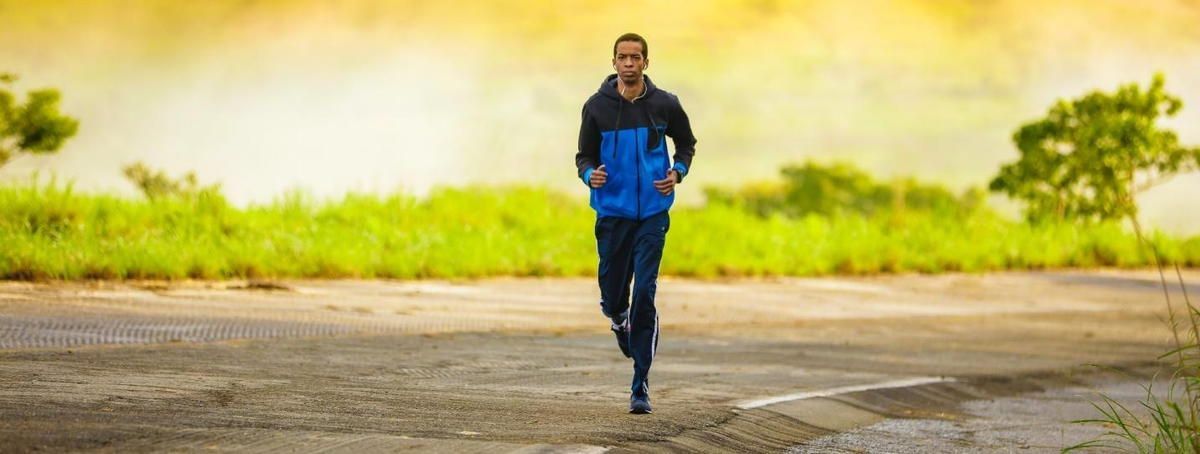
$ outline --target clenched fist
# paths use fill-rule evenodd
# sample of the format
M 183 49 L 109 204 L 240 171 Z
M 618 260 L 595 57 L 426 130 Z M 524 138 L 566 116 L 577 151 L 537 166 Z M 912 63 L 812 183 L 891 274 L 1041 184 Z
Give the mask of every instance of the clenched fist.
M 600 165 L 597 169 L 593 170 L 590 175 L 589 185 L 593 188 L 600 188 L 606 183 L 607 179 L 607 174 L 605 169 L 605 165 Z
M 674 187 L 679 182 L 678 173 L 675 169 L 670 169 L 667 173 L 666 179 L 656 180 L 653 183 L 657 191 L 661 193 L 664 196 L 670 195 L 673 191 Z

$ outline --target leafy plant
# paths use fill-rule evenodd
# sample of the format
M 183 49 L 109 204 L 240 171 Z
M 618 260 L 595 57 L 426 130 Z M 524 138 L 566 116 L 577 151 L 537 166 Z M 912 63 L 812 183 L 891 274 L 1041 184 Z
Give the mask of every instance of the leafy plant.
M 1017 162 L 1005 165 L 990 183 L 988 188 L 1026 202 L 1026 216 L 1031 220 L 1077 220 L 1137 218 L 1136 194 L 1165 181 L 1177 174 L 1200 168 L 1200 148 L 1181 146 L 1175 132 L 1156 126 L 1158 118 L 1175 116 L 1182 107 L 1181 99 L 1164 91 L 1164 76 L 1156 74 L 1148 88 L 1143 89 L 1136 84 L 1123 85 L 1114 93 L 1095 91 L 1072 101 L 1060 100 L 1049 109 L 1046 117 L 1022 126 L 1012 137 L 1021 155 Z
M 823 165 L 812 162 L 788 165 L 781 169 L 782 181 L 748 185 L 738 190 L 731 190 L 715 187 L 704 188 L 709 202 L 739 205 L 760 216 L 780 214 L 790 217 L 799 217 L 811 214 L 830 216 L 843 215 L 864 215 L 869 217 L 906 212 L 938 213 L 950 215 L 965 215 L 982 205 L 982 194 L 977 190 L 969 190 L 960 197 L 939 185 L 923 183 L 911 178 L 897 179 L 887 182 L 879 182 L 864 171 L 846 163 Z
M 1146 397 L 1139 404 L 1149 412 L 1150 421 L 1141 420 L 1137 414 L 1106 395 L 1101 395 L 1103 404 L 1092 403 L 1103 417 L 1074 421 L 1116 427 L 1096 439 L 1068 447 L 1063 452 L 1092 447 L 1128 448 L 1139 453 L 1187 452 L 1200 454 L 1200 313 L 1191 302 L 1176 259 L 1175 268 L 1186 311 L 1182 335 L 1163 269 L 1166 264 L 1160 245 L 1147 239 L 1137 217 L 1136 193 L 1161 182 L 1182 171 L 1200 168 L 1200 149 L 1180 146 L 1173 131 L 1157 129 L 1153 123 L 1161 115 L 1173 116 L 1182 106 L 1180 100 L 1163 92 L 1163 76 L 1157 74 L 1146 92 L 1133 85 L 1122 86 L 1115 95 L 1095 92 L 1070 104 L 1060 101 L 1045 120 L 1026 125 L 1015 135 L 1023 158 L 1016 164 L 1006 166 L 991 186 L 1025 198 L 1030 202 L 1028 216 L 1032 219 L 1055 217 L 1114 219 L 1128 217 L 1140 246 L 1149 252 L 1153 264 L 1158 271 L 1168 314 L 1167 321 L 1174 347 L 1158 359 L 1173 358 L 1173 372 L 1166 398 L 1160 398 L 1149 385 L 1145 387 Z
M 190 171 L 177 180 L 168 176 L 164 170 L 155 171 L 140 161 L 122 168 L 125 177 L 137 186 L 146 197 L 152 200 L 167 197 L 194 198 L 203 195 L 220 196 L 220 184 L 205 186 L 201 186 L 195 173 Z
M 56 152 L 66 140 L 75 135 L 78 129 L 78 121 L 59 112 L 60 93 L 54 89 L 43 89 L 28 92 L 25 104 L 18 103 L 15 97 L 6 87 L 16 81 L 16 76 L 8 73 L 0 73 L 0 166 L 4 165 L 18 153 L 44 154 Z

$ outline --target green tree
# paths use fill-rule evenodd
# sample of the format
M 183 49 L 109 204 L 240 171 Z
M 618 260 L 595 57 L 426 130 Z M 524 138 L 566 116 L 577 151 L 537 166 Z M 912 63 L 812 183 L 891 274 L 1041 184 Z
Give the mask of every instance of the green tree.
M 59 112 L 60 93 L 54 89 L 45 89 L 30 91 L 24 104 L 18 104 L 14 95 L 6 88 L 16 80 L 16 76 L 8 73 L 0 73 L 0 166 L 4 165 L 17 153 L 52 153 L 58 150 L 66 140 L 75 135 L 78 128 L 78 121 Z
M 1020 153 L 1019 161 L 1003 166 L 988 188 L 1027 202 L 1026 217 L 1032 221 L 1051 219 L 1071 219 L 1087 221 L 1097 219 L 1115 219 L 1127 216 L 1136 223 L 1137 212 L 1136 194 L 1163 182 L 1177 174 L 1200 168 L 1200 149 L 1181 146 L 1175 132 L 1158 127 L 1155 122 L 1161 117 L 1173 117 L 1182 107 L 1181 99 L 1165 92 L 1163 74 L 1156 74 L 1148 88 L 1144 90 L 1136 84 L 1121 85 L 1115 93 L 1095 91 L 1072 101 L 1060 100 L 1051 107 L 1045 118 L 1023 125 L 1012 137 Z

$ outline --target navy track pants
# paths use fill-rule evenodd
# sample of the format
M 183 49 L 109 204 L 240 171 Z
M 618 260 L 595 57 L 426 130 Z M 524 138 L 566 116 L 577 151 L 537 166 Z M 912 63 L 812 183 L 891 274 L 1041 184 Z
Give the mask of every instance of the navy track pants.
M 595 233 L 599 258 L 598 279 L 601 295 L 601 309 L 604 314 L 619 325 L 627 316 L 629 320 L 629 348 L 634 361 L 634 371 L 631 391 L 633 396 L 648 397 L 649 392 L 648 375 L 658 342 L 659 326 L 655 302 L 656 283 L 667 231 L 670 223 L 668 212 L 664 211 L 640 221 L 616 217 L 597 217 Z

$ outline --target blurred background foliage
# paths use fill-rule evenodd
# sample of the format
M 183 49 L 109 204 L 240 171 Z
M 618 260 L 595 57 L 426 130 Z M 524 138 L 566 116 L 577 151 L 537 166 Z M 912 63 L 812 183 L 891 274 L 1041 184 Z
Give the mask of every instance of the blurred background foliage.
M 570 165 L 579 105 L 605 73 L 611 37 L 629 29 L 649 28 L 654 78 L 681 96 L 701 139 L 694 173 L 682 187 L 663 273 L 699 277 L 967 271 L 1105 266 L 1136 267 L 1153 263 L 1124 222 L 1169 211 L 1177 216 L 1146 232 L 1147 240 L 1166 262 L 1200 266 L 1200 237 L 1189 231 L 1200 157 L 1185 100 L 1200 75 L 1174 58 L 1200 49 L 1199 7 L 1187 2 L 1048 1 L 1034 21 L 1022 2 L 937 2 L 918 0 L 849 5 L 841 2 L 654 2 L 634 18 L 604 2 L 557 2 L 546 8 L 517 0 L 478 4 L 367 1 L 336 5 L 310 1 L 141 3 L 129 8 L 79 1 L 33 4 L 0 0 L 1 39 L 0 58 L 38 87 L 19 100 L 12 74 L 0 78 L 0 143 L 7 155 L 41 153 L 0 168 L 0 277 L 15 279 L 297 277 L 467 278 L 498 275 L 583 276 L 594 273 L 593 215 Z M 1141 86 L 1152 64 L 1183 81 L 1170 93 L 1161 74 Z M 661 27 L 661 17 L 688 28 Z
M 650 74 L 660 86 L 679 94 L 700 139 L 695 171 L 679 189 L 679 203 L 700 207 L 705 186 L 738 187 L 776 179 L 781 168 L 796 163 L 849 163 L 884 182 L 911 177 L 958 193 L 988 184 L 1000 166 L 1018 157 L 1010 139 L 1016 127 L 1045 113 L 1055 100 L 1146 79 L 1157 70 L 1167 75 L 1172 93 L 1191 107 L 1199 104 L 1200 2 L 1189 0 L 1046 0 L 1033 7 L 1028 1 L 902 0 L 672 0 L 647 2 L 635 10 L 602 0 L 531 1 L 527 0 L 469 1 L 369 0 L 335 3 L 317 0 L 214 0 L 199 2 L 57 0 L 52 2 L 0 0 L 0 69 L 22 75 L 14 90 L 54 87 L 64 94 L 61 105 L 84 125 L 59 155 L 22 158 L 0 169 L 0 180 L 23 181 L 35 170 L 73 181 L 80 190 L 136 195 L 121 177 L 121 166 L 139 161 L 178 176 L 190 171 L 220 186 L 232 204 L 268 203 L 283 192 L 299 188 L 320 198 L 338 198 L 346 192 L 428 194 L 436 185 L 531 185 L 559 190 L 578 202 L 587 199 L 571 168 L 579 108 L 608 72 L 612 38 L 626 31 L 642 32 L 652 43 Z M 1200 175 L 1188 174 L 1137 195 L 1146 224 L 1177 234 L 1200 235 L 1200 214 L 1186 196 L 1200 192 Z M 1200 144 L 1200 109 L 1186 109 L 1166 120 L 1184 143 Z M 992 207 L 1015 216 L 1020 210 L 991 195 Z

